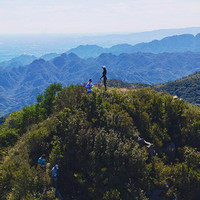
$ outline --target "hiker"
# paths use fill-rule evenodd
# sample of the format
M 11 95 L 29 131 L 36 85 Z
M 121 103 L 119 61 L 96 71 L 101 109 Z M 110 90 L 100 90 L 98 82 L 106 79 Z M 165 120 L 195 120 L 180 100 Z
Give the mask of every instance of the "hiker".
M 57 181 L 58 171 L 59 167 L 57 163 L 52 169 L 52 176 L 54 187 L 57 188 Z
M 91 93 L 92 91 L 93 86 L 92 81 L 92 79 L 89 79 L 89 81 L 85 87 L 87 88 L 87 93 Z
M 100 81 L 103 77 L 104 79 L 105 92 L 107 89 L 107 85 L 106 84 L 107 78 L 106 73 L 107 75 L 107 71 L 105 66 L 102 66 L 103 71 L 102 78 L 101 76 Z
M 39 156 L 38 162 L 38 165 L 43 169 L 45 169 L 46 165 L 46 155 L 44 154 L 42 154 L 40 158 Z

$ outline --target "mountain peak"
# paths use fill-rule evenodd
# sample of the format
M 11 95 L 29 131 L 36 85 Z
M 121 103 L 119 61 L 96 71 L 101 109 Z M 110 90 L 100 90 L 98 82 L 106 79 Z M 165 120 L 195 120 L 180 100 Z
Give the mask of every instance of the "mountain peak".
M 73 53 L 69 53 L 69 54 L 64 53 L 59 56 L 53 59 L 53 61 L 52 61 L 54 65 L 56 65 L 58 67 L 62 67 L 67 64 L 69 64 L 69 62 L 75 62 L 81 59 L 77 56 L 77 55 Z
M 81 45 L 68 51 L 67 54 L 74 53 L 80 57 L 83 58 L 98 57 L 101 53 L 106 51 L 107 50 L 99 46 L 95 45 Z
M 70 53 L 66 56 L 73 59 L 80 59 L 80 57 L 76 55 L 76 54 L 71 52 L 72 53 Z
M 40 58 L 35 60 L 31 63 L 31 65 L 35 65 L 42 64 L 46 62 L 44 59 Z

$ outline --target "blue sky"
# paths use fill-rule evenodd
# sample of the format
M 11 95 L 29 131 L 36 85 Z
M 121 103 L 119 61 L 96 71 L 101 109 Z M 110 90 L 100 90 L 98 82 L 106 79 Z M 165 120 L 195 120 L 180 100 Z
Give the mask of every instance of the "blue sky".
M 200 26 L 200 0 L 69 0 L 0 0 L 0 34 L 11 33 L 90 33 L 90 34 L 94 33 L 137 32 L 150 30 L 174 28 L 195 27 Z

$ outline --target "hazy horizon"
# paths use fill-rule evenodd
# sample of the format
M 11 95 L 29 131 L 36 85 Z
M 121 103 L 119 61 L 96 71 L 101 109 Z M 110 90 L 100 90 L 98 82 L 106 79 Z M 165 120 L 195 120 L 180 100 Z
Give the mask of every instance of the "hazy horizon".
M 63 53 L 67 51 L 72 48 L 75 48 L 80 45 L 97 45 L 106 48 L 108 48 L 115 45 L 127 43 L 126 44 L 134 45 L 143 42 L 149 42 L 156 39 L 159 40 L 163 39 L 163 38 L 175 35 L 188 34 L 193 34 L 194 36 L 200 32 L 200 27 L 186 27 L 188 28 L 164 29 L 156 30 L 141 32 L 129 33 L 125 33 L 85 34 L 57 34 L 59 33 L 51 34 L 6 34 L 0 35 L 0 62 L 7 61 L 15 57 L 19 56 L 23 54 L 30 55 L 34 55 L 39 57 L 45 54 L 52 53 Z
M 163 1 L 157 0 L 108 0 L 90 0 L 86 1 L 78 0 L 71 1 L 65 0 L 28 0 L 30 1 L 22 0 L 8 0 L 4 1 L 0 1 L 0 34 L 79 34 L 94 34 L 133 33 L 150 31 L 164 29 L 169 29 L 191 27 L 199 27 L 200 9 L 200 1 L 196 0 L 167 0 Z
M 200 24 L 199 26 L 187 27 L 168 28 L 158 29 L 146 30 L 142 31 L 128 32 L 101 32 L 91 33 L 87 32 L 83 33 L 0 33 L 1 36 L 24 36 L 41 36 L 45 35 L 54 36 L 63 36 L 76 37 L 99 36 L 116 35 L 123 35 L 138 34 L 154 32 L 165 31 L 180 30 L 189 29 L 193 30 L 192 29 L 196 30 L 194 29 L 200 30 Z M 188 34 L 192 34 L 194 35 L 200 33 L 195 31 L 194 32 L 196 33 L 189 33 L 188 31 Z

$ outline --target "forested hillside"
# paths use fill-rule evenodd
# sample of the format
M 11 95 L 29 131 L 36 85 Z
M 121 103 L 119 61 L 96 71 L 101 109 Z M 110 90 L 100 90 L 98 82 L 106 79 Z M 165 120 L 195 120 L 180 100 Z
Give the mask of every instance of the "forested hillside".
M 159 92 L 166 92 L 183 100 L 196 105 L 200 106 L 200 72 L 197 72 L 193 74 L 184 78 L 169 82 L 162 84 L 155 85 L 151 86 L 147 84 L 137 83 L 130 83 L 124 82 L 120 80 L 112 79 L 108 80 L 108 85 L 112 87 L 116 87 L 123 88 L 132 89 L 150 86 L 152 88 Z
M 161 84 L 154 86 L 154 90 L 155 89 L 158 91 L 164 91 L 172 95 L 176 95 L 180 98 L 184 99 L 186 101 L 200 106 L 200 72 L 198 72 L 194 74 L 175 81 L 164 83 L 166 84 Z
M 0 199 L 11 200 L 33 199 L 40 200 L 44 199 L 53 200 L 58 192 L 62 195 L 65 200 L 71 199 L 82 200 L 142 200 L 153 199 L 172 200 L 176 199 L 183 200 L 198 200 L 200 195 L 200 145 L 200 108 L 186 103 L 178 99 L 174 100 L 169 94 L 161 94 L 147 87 L 143 89 L 122 91 L 116 88 L 110 88 L 105 92 L 97 88 L 93 88 L 93 93 L 87 94 L 83 86 L 70 86 L 63 89 L 60 84 L 52 84 L 45 91 L 44 95 L 38 95 L 36 104 L 25 107 L 20 111 L 12 112 L 0 129 Z M 53 187 L 51 177 L 51 169 L 57 162 L 59 165 L 57 190 Z M 37 166 L 37 159 L 44 153 L 47 157 L 47 165 L 45 171 Z

